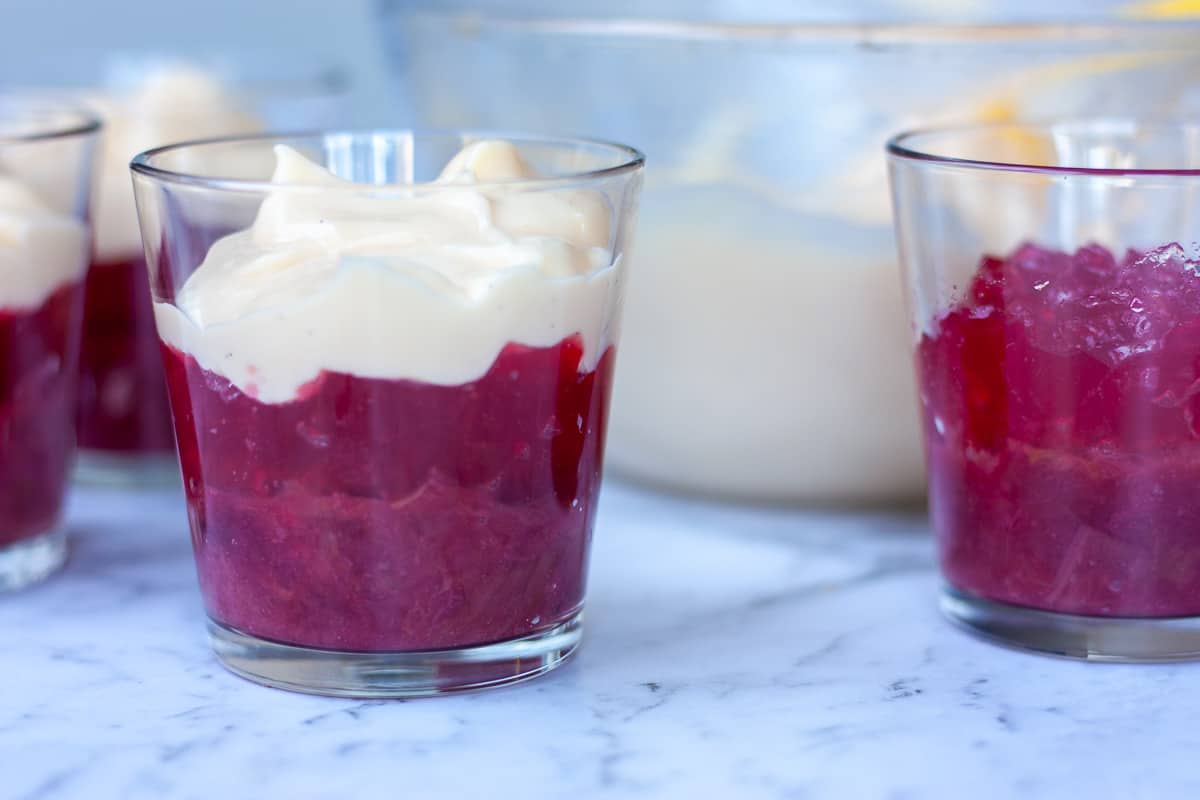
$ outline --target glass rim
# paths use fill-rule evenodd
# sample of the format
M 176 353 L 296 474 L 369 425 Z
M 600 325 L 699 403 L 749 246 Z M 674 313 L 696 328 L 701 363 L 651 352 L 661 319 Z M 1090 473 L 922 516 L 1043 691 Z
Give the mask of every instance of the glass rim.
M 698 41 L 748 40 L 753 41 L 814 43 L 830 42 L 847 43 L 857 46 L 930 43 L 1031 42 L 1109 42 L 1146 36 L 1148 46 L 1175 39 L 1194 46 L 1196 34 L 1200 33 L 1200 20 L 1165 20 L 1129 18 L 1107 21 L 1082 21 L 972 22 L 874 21 L 863 22 L 709 21 L 675 18 L 654 18 L 579 16 L 522 16 L 476 11 L 450 11 L 422 8 L 407 10 L 407 15 L 452 19 L 466 30 L 495 26 L 550 35 L 601 36 Z M 393 1 L 391 14 L 402 5 Z
M 1051 134 L 1056 131 L 1086 130 L 1136 133 L 1140 131 L 1161 130 L 1194 131 L 1200 136 L 1200 119 L 1144 119 L 1108 117 L 1104 118 L 1071 118 L 1033 122 L 969 124 L 910 129 L 894 135 L 887 141 L 886 152 L 891 159 L 976 171 L 1015 172 L 1042 175 L 1113 177 L 1200 177 L 1200 166 L 1188 168 L 1129 168 L 1093 167 L 1027 163 L 950 156 L 938 153 L 934 148 L 917 146 L 918 139 L 929 138 L 933 142 L 948 136 L 976 133 L 1002 132 Z
M 103 125 L 102 119 L 88 108 L 79 104 L 54 101 L 50 98 L 29 93 L 0 93 L 0 145 L 6 145 L 56 140 L 97 133 Z M 6 132 L 4 126 L 10 124 L 25 124 L 31 128 L 28 132 L 16 133 Z
M 221 136 L 169 144 L 144 151 L 134 156 L 129 165 L 135 175 L 166 183 L 221 190 L 260 193 L 283 190 L 289 191 L 374 193 L 405 192 L 415 189 L 438 191 L 446 189 L 463 188 L 463 184 L 439 184 L 432 181 L 379 184 L 348 182 L 345 186 L 315 185 L 303 183 L 274 182 L 268 179 L 250 179 L 225 176 L 208 176 L 160 167 L 151 162 L 163 155 L 199 147 L 235 144 L 296 142 L 301 140 L 322 141 L 339 137 L 428 137 L 498 139 L 516 143 L 568 146 L 584 144 L 624 156 L 615 165 L 581 172 L 528 178 L 477 182 L 470 184 L 471 188 L 541 188 L 592 181 L 636 172 L 644 167 L 645 155 L 634 147 L 603 139 L 589 137 L 548 135 L 487 129 L 421 128 L 364 128 Z

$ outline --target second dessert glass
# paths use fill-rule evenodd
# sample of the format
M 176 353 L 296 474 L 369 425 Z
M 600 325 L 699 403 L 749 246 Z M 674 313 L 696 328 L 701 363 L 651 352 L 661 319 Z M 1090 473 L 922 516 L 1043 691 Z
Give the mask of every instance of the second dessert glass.
M 1099 660 L 1158 660 L 1200 656 L 1200 244 L 1200 126 L 1111 120 L 1034 126 L 981 127 L 913 133 L 894 139 L 889 148 L 899 243 L 909 289 L 929 478 L 930 511 L 946 583 L 942 608 L 959 624 L 1003 642 L 1041 651 Z
M 232 671 L 268 685 L 309 692 L 359 696 L 411 696 L 500 685 L 535 676 L 562 662 L 578 645 L 587 560 L 599 486 L 621 297 L 641 175 L 642 156 L 630 148 L 597 142 L 453 133 L 372 132 L 212 141 L 162 148 L 134 159 L 135 186 L 200 578 L 216 653 Z
M 268 74 L 255 80 L 251 65 L 230 69 L 145 57 L 122 60 L 109 90 L 89 97 L 105 121 L 98 152 L 94 196 L 95 242 L 87 282 L 79 396 L 78 428 L 80 455 L 77 473 L 84 482 L 126 485 L 173 483 L 177 481 L 173 434 L 145 275 L 146 269 L 128 170 L 129 159 L 141 150 L 179 140 L 260 132 L 270 125 L 305 128 L 326 122 L 341 86 L 338 74 L 330 72 L 277 81 Z
M 88 243 L 88 194 L 91 157 L 99 121 L 83 111 L 29 97 L 0 97 L 0 591 L 22 588 L 52 574 L 66 560 L 66 537 L 61 521 L 69 471 L 75 451 L 74 413 Z

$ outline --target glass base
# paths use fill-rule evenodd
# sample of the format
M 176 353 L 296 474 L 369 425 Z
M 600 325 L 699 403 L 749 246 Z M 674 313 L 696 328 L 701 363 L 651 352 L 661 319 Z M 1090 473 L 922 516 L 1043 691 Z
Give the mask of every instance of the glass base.
M 68 554 L 67 536 L 64 529 L 58 528 L 47 533 L 0 548 L 0 592 L 15 591 L 40 582 L 59 570 L 66 562 Z
M 161 488 L 180 485 L 178 460 L 174 453 L 130 454 L 97 450 L 79 450 L 73 476 L 77 483 L 94 486 L 129 488 Z
M 1023 650 L 1083 660 L 1111 662 L 1156 662 L 1200 659 L 1200 617 L 1152 618 L 1119 618 L 1066 614 L 1016 606 L 986 600 L 946 586 L 941 595 L 941 608 L 949 619 L 966 630 L 990 641 Z
M 263 640 L 209 620 L 208 628 L 213 649 L 224 666 L 238 676 L 274 688 L 319 695 L 361 698 L 409 698 L 493 688 L 529 680 L 558 667 L 576 651 L 582 636 L 582 612 L 577 612 L 571 619 L 547 631 L 509 641 L 468 648 L 432 651 L 373 653 L 331 651 L 294 646 Z

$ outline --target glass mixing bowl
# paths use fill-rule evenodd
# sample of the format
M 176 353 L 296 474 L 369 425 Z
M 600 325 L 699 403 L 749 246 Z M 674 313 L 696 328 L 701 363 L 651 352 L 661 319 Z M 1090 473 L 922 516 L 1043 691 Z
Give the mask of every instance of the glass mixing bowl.
M 581 133 L 632 142 L 648 155 L 636 256 L 630 276 L 612 418 L 609 461 L 617 474 L 652 484 L 705 494 L 756 500 L 858 504 L 920 498 L 924 482 L 916 400 L 892 229 L 883 146 L 890 133 L 920 125 L 1105 115 L 1170 115 L 1200 109 L 1200 28 L 1190 23 L 931 24 L 926 22 L 768 24 L 761 17 L 732 23 L 646 17 L 653 9 L 679 10 L 682 4 L 608 3 L 593 16 L 564 17 L 549 3 L 483 4 L 385 0 L 379 4 L 385 38 L 404 104 L 420 124 Z M 611 16 L 635 8 L 641 16 Z

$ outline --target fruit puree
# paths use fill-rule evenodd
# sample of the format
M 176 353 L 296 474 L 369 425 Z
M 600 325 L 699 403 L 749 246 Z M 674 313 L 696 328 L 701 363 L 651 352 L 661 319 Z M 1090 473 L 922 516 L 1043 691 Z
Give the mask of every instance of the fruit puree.
M 169 385 L 181 431 L 179 446 L 201 585 L 212 617 L 232 627 L 275 641 L 349 651 L 440 649 L 509 639 L 558 625 L 581 607 L 588 545 L 600 475 L 606 407 L 613 360 L 611 350 L 591 372 L 580 372 L 581 345 L 573 338 L 549 349 L 508 345 L 481 379 L 452 387 L 324 373 L 292 403 L 264 405 L 171 347 L 164 347 Z
M 1200 277 L 1179 244 L 1116 256 L 1097 244 L 1066 254 L 1026 244 L 1006 258 L 984 257 L 963 299 L 938 316 L 920 339 L 917 355 L 929 467 L 931 512 L 946 578 L 956 589 L 988 599 L 1041 609 L 1087 615 L 1164 617 L 1200 614 Z
M 0 547 L 50 531 L 57 523 L 65 493 L 67 474 L 74 446 L 74 409 L 82 304 L 82 280 L 86 262 L 86 229 L 78 221 L 52 210 L 30 187 L 0 174 Z
M 138 255 L 122 261 L 92 264 L 86 282 L 85 335 L 81 356 L 78 425 L 80 446 L 89 449 L 124 452 L 170 452 L 173 448 L 171 421 L 158 348 L 144 259 Z
M 276 183 L 303 184 L 305 192 L 268 192 L 251 227 L 216 240 L 172 298 L 155 303 L 201 585 L 209 613 L 217 622 L 261 638 L 309 647 L 364 652 L 446 649 L 503 641 L 546 630 L 571 619 L 583 602 L 587 554 L 599 482 L 614 353 L 612 323 L 619 300 L 618 270 L 610 255 L 608 208 L 602 194 L 571 189 L 527 195 L 504 188 L 477 189 L 471 184 L 530 175 L 515 149 L 503 142 L 476 142 L 451 161 L 434 192 L 365 193 L 287 148 L 277 148 Z
M 59 287 L 43 304 L 32 309 L 0 309 L 0 511 L 0 547 L 50 530 L 58 522 L 74 447 L 74 403 L 82 293 L 82 285 L 77 282 Z

